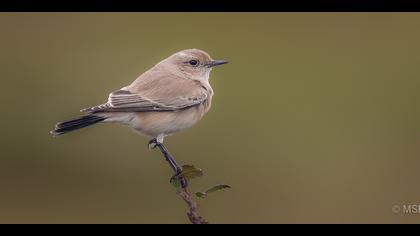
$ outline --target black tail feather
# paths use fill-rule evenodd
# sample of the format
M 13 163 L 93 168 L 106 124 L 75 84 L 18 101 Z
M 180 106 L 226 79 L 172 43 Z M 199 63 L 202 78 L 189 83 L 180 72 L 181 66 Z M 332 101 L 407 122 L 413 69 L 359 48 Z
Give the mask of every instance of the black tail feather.
M 106 118 L 95 115 L 88 115 L 75 119 L 58 123 L 56 125 L 54 130 L 50 132 L 52 135 L 56 136 L 60 135 L 89 126 L 105 120 L 105 119 Z

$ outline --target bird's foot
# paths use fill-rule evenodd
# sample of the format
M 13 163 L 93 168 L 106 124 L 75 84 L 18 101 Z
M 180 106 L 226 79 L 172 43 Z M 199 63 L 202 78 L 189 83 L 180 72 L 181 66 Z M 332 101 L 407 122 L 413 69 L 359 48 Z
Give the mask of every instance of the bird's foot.
M 181 177 L 182 171 L 182 169 L 180 169 L 175 173 L 176 174 L 172 176 L 170 180 L 170 183 L 172 183 L 176 185 L 178 184 L 179 185 L 183 188 L 184 188 L 188 187 L 188 183 L 186 178 L 182 176 Z
M 150 150 L 155 149 L 158 143 L 156 138 L 154 138 L 150 140 L 148 144 L 149 151 Z

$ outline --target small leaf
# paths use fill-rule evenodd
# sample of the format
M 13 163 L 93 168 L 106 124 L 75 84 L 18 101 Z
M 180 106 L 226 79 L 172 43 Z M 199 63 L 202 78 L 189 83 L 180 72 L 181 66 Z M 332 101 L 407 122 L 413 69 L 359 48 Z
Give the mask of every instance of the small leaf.
M 231 188 L 231 186 L 227 185 L 218 185 L 214 186 L 207 190 L 206 191 L 205 193 L 207 194 L 213 192 L 221 190 L 227 188 Z
M 181 179 L 178 177 L 175 176 L 170 179 L 170 183 L 176 188 L 182 187 L 181 186 Z
M 208 195 L 204 192 L 196 192 L 196 196 L 200 198 L 204 198 Z
M 189 180 L 193 178 L 199 177 L 203 175 L 203 171 L 201 169 L 194 167 L 196 166 L 190 165 L 184 165 L 182 168 L 184 169 L 181 172 L 178 176 L 180 177 L 187 178 L 185 179 Z
M 200 198 L 204 198 L 208 196 L 208 194 L 213 192 L 228 188 L 231 188 L 231 186 L 227 185 L 217 185 L 215 186 L 214 186 L 210 188 L 204 192 L 196 192 L 196 196 Z

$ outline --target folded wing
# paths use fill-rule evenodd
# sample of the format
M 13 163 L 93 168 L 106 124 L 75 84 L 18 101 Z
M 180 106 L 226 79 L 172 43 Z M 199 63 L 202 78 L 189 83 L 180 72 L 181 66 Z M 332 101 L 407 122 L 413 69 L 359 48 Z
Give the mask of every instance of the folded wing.
M 171 75 L 166 74 L 159 71 L 153 73 L 149 72 L 141 76 L 129 86 L 117 91 L 110 93 L 107 103 L 82 110 L 82 112 L 88 112 L 92 113 L 101 112 L 134 112 L 157 111 L 172 111 L 183 110 L 200 104 L 207 100 L 209 95 L 207 89 L 200 84 L 200 82 Z

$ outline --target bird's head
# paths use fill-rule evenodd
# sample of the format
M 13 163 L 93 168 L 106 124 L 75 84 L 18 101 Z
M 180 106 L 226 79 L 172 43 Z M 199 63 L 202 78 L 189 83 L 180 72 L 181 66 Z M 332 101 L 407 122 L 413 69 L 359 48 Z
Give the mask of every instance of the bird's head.
M 172 55 L 163 61 L 166 66 L 172 70 L 175 70 L 190 79 L 201 80 L 208 81 L 210 72 L 214 66 L 216 66 L 228 63 L 228 61 L 224 60 L 213 60 L 209 54 L 204 51 L 197 49 L 186 49 L 178 52 Z

